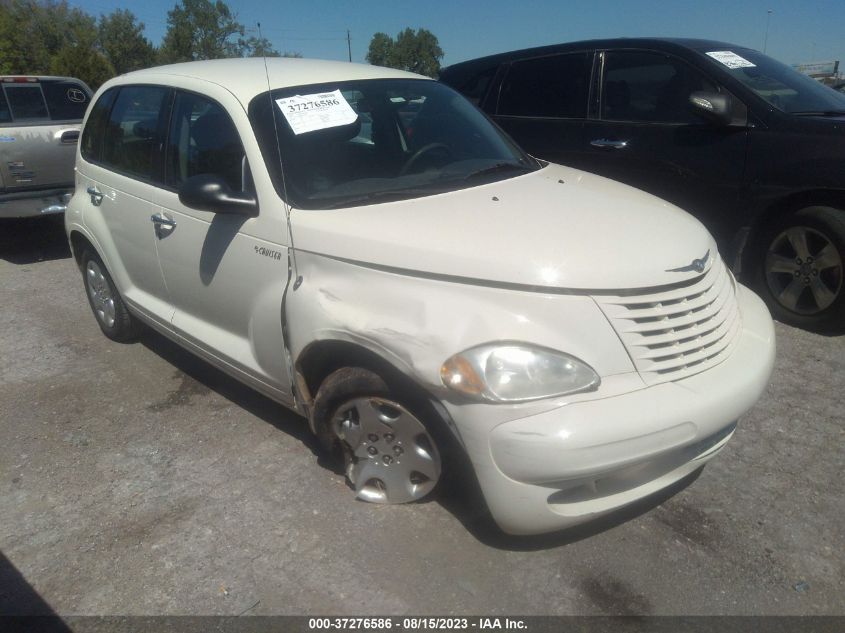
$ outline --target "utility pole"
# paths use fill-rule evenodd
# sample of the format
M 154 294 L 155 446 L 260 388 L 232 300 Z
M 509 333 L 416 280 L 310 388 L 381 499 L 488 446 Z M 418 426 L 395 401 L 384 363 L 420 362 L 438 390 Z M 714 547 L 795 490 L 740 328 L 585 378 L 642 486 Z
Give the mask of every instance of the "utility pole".
M 352 62 L 351 51 L 351 42 L 350 31 L 351 30 L 347 29 L 347 36 L 348 52 L 348 56 L 349 62 Z
M 771 17 L 772 11 L 770 8 L 767 12 L 767 16 L 765 33 L 764 40 L 763 53 L 766 53 L 770 19 Z

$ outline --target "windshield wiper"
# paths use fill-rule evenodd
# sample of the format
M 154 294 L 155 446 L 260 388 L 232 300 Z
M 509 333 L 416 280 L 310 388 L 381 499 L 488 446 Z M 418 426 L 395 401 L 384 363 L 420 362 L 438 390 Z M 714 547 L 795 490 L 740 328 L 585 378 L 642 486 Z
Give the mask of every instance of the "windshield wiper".
M 845 111 L 841 110 L 827 110 L 825 111 L 804 111 L 792 112 L 791 114 L 798 116 L 841 116 L 845 115 Z
M 468 174 L 463 179 L 467 180 L 482 176 L 499 172 L 512 171 L 533 171 L 533 168 L 525 164 L 512 162 L 501 162 L 488 167 L 477 170 Z
M 371 192 L 364 195 L 340 199 L 321 208 L 328 209 L 333 209 L 347 207 L 361 206 L 373 202 L 383 202 L 406 199 L 438 193 L 437 189 L 433 188 L 427 189 L 417 188 L 409 189 L 401 189 L 378 191 Z

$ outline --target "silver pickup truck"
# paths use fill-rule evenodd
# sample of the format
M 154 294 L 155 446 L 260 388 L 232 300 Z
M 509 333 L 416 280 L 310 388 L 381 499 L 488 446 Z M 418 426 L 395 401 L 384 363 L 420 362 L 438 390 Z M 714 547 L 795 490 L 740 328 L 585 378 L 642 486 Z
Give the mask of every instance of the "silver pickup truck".
M 65 77 L 29 76 L 0 76 L 0 218 L 17 218 L 62 213 L 74 189 L 74 162 L 80 126 L 91 97 L 91 90 L 81 80 Z

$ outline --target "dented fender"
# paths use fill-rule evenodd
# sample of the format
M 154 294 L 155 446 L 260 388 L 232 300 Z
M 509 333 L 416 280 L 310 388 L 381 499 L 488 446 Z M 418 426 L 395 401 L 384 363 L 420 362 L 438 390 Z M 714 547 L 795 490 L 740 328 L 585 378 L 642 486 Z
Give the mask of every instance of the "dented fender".
M 285 303 L 286 328 L 290 353 L 295 368 L 306 349 L 319 342 L 338 341 L 349 343 L 374 354 L 407 376 L 447 409 L 468 404 L 465 399 L 442 385 L 439 372 L 443 362 L 452 355 L 477 345 L 497 341 L 520 341 L 557 349 L 573 355 L 590 364 L 602 378 L 618 375 L 635 376 L 630 359 L 600 310 L 589 296 L 555 294 L 476 285 L 384 270 L 366 263 L 341 260 L 312 252 L 296 251 L 297 283 L 289 287 Z M 559 399 L 509 405 L 476 404 L 491 411 L 492 417 L 501 422 L 561 406 Z M 299 384 L 298 390 L 307 407 L 310 397 Z

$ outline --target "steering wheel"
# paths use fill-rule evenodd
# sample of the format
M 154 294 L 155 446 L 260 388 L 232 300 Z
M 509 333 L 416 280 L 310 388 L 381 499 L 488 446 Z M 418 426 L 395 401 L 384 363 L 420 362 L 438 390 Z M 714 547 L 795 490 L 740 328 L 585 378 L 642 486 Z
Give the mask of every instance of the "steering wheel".
M 436 142 L 425 145 L 416 151 L 406 162 L 402 167 L 399 173 L 399 176 L 403 176 L 407 174 L 415 164 L 419 162 L 420 158 L 426 154 L 438 150 L 446 150 L 447 155 L 451 156 L 451 152 L 449 146 L 441 142 Z

